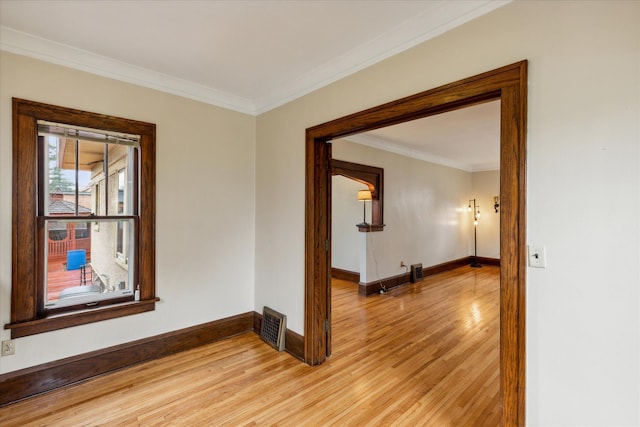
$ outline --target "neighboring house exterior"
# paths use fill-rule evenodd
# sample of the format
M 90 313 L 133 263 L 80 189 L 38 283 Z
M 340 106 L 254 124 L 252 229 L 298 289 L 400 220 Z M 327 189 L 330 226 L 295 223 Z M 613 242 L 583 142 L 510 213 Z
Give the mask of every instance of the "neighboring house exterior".
M 129 259 L 128 230 L 125 222 L 119 221 L 94 223 L 92 235 L 92 266 L 95 276 L 101 280 L 106 288 L 128 285 L 128 271 Z M 91 180 L 89 186 L 91 190 L 91 201 L 93 210 L 98 215 L 123 215 L 128 207 L 129 187 L 126 183 L 128 175 L 127 147 L 112 146 L 109 151 L 109 167 L 106 181 L 102 163 L 94 165 L 91 171 Z M 105 205 L 107 203 L 109 213 L 105 212 Z M 104 199 L 106 190 L 108 200 Z
M 48 231 L 48 252 L 50 263 L 54 260 L 66 256 L 67 250 L 84 249 L 87 251 L 87 259 L 90 260 L 91 248 L 91 232 L 89 223 L 79 223 L 51 222 Z M 51 216 L 58 216 L 73 215 L 77 205 L 73 202 L 68 200 L 70 193 L 54 192 L 50 194 L 48 209 Z M 78 215 L 85 216 L 91 216 L 91 210 L 79 203 L 78 206 Z M 81 193 L 84 200 L 87 200 L 91 195 L 87 193 Z

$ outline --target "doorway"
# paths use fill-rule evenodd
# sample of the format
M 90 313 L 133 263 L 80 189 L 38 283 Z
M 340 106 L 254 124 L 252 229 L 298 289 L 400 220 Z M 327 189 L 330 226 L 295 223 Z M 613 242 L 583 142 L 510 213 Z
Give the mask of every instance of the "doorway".
M 453 110 L 496 99 L 500 100 L 501 108 L 500 131 L 500 186 L 501 190 L 500 247 L 501 268 L 500 283 L 500 366 L 503 425 L 524 425 L 525 343 L 525 173 L 527 61 L 522 61 L 498 69 L 398 100 L 307 129 L 306 136 L 305 305 L 305 322 L 304 353 L 305 361 L 311 365 L 321 364 L 330 352 L 330 292 L 331 266 L 330 257 L 331 221 L 330 178 L 331 140 Z

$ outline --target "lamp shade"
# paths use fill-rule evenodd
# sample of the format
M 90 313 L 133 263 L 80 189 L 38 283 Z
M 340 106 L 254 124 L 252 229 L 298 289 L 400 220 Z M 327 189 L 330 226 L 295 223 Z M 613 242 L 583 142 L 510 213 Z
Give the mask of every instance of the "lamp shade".
M 358 195 L 357 200 L 361 201 L 372 200 L 372 195 L 370 190 L 360 190 L 359 192 L 358 190 Z

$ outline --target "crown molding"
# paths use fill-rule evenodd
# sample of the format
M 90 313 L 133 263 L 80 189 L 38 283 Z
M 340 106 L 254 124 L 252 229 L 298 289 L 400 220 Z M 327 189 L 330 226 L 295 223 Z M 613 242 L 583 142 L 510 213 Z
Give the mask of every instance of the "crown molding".
M 469 172 L 477 172 L 499 170 L 500 167 L 499 162 L 473 165 L 457 162 L 450 159 L 434 155 L 417 150 L 411 149 L 389 140 L 372 135 L 362 134 L 356 134 L 343 139 L 344 140 L 369 147 L 389 152 L 414 159 L 428 162 Z
M 288 82 L 286 87 L 281 87 L 273 91 L 268 95 L 256 100 L 256 113 L 260 114 L 283 105 L 393 56 L 438 36 L 452 29 L 514 1 L 512 0 L 473 0 L 459 1 L 441 0 L 436 2 L 428 9 L 388 31 L 360 46 L 301 76 L 296 80 Z
M 241 97 L 175 77 L 126 63 L 67 45 L 55 42 L 12 29 L 4 26 L 0 26 L 0 50 L 25 56 L 74 69 L 152 89 L 247 114 L 255 115 L 255 107 L 252 101 Z
M 410 149 L 406 147 L 383 138 L 380 138 L 372 135 L 356 134 L 345 138 L 345 140 L 372 148 L 378 149 L 411 158 L 436 164 L 462 170 L 468 172 L 472 171 L 470 166 L 459 162 L 454 161 L 417 150 Z
M 255 99 L 244 98 L 224 91 L 130 64 L 74 47 L 35 36 L 0 25 L 0 50 L 25 56 L 121 81 L 255 116 L 283 105 L 426 41 L 513 1 L 511 0 L 477 0 L 455 1 L 439 0 L 421 13 L 360 46 L 287 83 L 285 87 L 274 88 L 265 96 Z

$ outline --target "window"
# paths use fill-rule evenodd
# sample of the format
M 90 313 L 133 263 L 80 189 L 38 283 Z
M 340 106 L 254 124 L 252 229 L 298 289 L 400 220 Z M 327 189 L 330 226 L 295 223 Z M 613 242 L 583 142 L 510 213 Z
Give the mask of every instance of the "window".
M 80 222 L 76 224 L 75 235 L 76 240 L 90 238 L 90 233 L 89 222 L 86 223 Z
M 11 317 L 10 327 L 13 338 L 153 310 L 155 306 L 155 125 L 27 101 L 13 99 L 14 132 L 13 267 Z M 134 292 L 139 286 L 140 300 L 134 301 Z
M 50 236 L 56 227 L 66 229 L 63 241 L 51 242 L 47 236 L 42 244 L 44 251 L 44 308 L 49 311 L 65 311 L 69 308 L 127 298 L 134 294 L 135 266 L 129 268 L 127 254 L 135 252 L 135 241 L 129 237 L 135 235 L 137 211 L 132 187 L 137 186 L 137 169 L 134 160 L 139 157 L 140 135 L 118 133 L 37 120 L 39 145 L 38 158 L 39 165 L 38 194 L 44 194 L 44 200 L 38 208 L 38 220 L 43 221 Z M 91 199 L 99 200 L 103 197 L 104 211 L 92 210 Z M 113 192 L 106 194 L 97 194 L 98 183 L 106 183 L 107 188 L 113 187 Z M 130 186 L 124 181 L 127 174 L 131 179 Z

